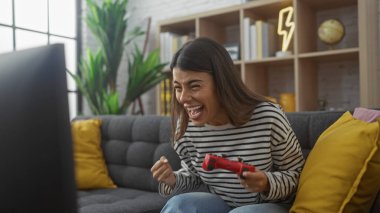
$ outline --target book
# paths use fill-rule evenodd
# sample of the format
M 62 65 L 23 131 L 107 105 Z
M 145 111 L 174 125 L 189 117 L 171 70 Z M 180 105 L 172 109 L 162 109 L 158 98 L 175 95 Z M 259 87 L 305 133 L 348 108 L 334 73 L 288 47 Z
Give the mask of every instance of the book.
M 251 59 L 251 55 L 252 50 L 251 48 L 252 38 L 251 33 L 252 33 L 250 29 L 251 25 L 253 22 L 253 20 L 249 17 L 245 17 L 243 20 L 243 26 L 244 40 L 244 44 L 245 44 L 243 48 L 244 48 L 244 59 L 247 60 Z
M 253 59 L 257 59 L 257 36 L 256 25 L 254 24 L 253 23 L 250 27 L 250 57 L 251 61 Z
M 276 31 L 275 30 L 275 26 L 272 24 L 267 22 L 263 22 L 262 29 L 262 56 L 265 57 L 270 57 L 275 55 L 276 48 L 275 45 L 275 35 Z
M 255 20 L 256 30 L 256 54 L 258 59 L 264 58 L 263 57 L 263 25 L 263 21 L 261 20 L 257 20 L 256 22 Z

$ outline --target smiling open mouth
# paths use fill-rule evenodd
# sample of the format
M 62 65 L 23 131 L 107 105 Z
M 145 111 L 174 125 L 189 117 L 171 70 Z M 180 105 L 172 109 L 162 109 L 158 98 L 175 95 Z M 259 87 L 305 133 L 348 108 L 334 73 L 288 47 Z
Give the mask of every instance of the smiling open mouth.
M 199 106 L 190 107 L 186 107 L 186 109 L 188 113 L 190 119 L 194 120 L 198 119 L 201 115 L 203 108 L 202 106 L 198 105 Z

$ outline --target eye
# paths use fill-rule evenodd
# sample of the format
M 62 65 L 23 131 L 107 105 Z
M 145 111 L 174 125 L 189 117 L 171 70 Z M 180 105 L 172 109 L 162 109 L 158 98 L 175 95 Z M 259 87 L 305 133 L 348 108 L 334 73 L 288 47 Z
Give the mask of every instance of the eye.
M 173 87 L 175 92 L 181 92 L 182 90 L 182 88 L 178 86 L 174 85 L 174 87 Z
M 199 84 L 192 84 L 191 87 L 192 90 L 199 90 L 200 86 Z

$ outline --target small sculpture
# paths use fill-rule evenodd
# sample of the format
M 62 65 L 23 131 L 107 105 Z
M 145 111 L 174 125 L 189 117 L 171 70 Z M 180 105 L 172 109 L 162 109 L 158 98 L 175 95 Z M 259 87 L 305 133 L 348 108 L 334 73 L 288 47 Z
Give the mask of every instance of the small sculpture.
M 318 36 L 321 41 L 330 46 L 330 48 L 333 48 L 333 45 L 339 43 L 343 38 L 345 34 L 345 28 L 344 26 L 339 20 L 335 19 L 329 19 L 321 23 L 321 24 L 318 29 Z

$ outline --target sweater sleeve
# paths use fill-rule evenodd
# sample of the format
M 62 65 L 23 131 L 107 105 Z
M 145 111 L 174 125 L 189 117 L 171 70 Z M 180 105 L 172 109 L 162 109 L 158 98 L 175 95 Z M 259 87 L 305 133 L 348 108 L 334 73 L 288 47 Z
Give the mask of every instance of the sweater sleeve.
M 174 172 L 176 178 L 176 182 L 173 188 L 163 183 L 159 183 L 159 192 L 162 196 L 166 197 L 170 197 L 179 194 L 196 191 L 206 191 L 206 187 L 201 179 L 198 174 L 196 170 L 191 163 L 191 158 L 188 154 L 185 148 L 176 145 L 174 148 L 179 155 L 181 162 L 181 169 Z
M 270 186 L 270 190 L 266 195 L 260 194 L 261 198 L 267 201 L 284 200 L 290 197 L 296 191 L 300 175 L 304 164 L 304 160 L 300 145 L 288 121 L 283 113 L 280 113 L 273 121 L 271 138 L 271 144 L 273 164 L 272 171 L 266 173 Z

